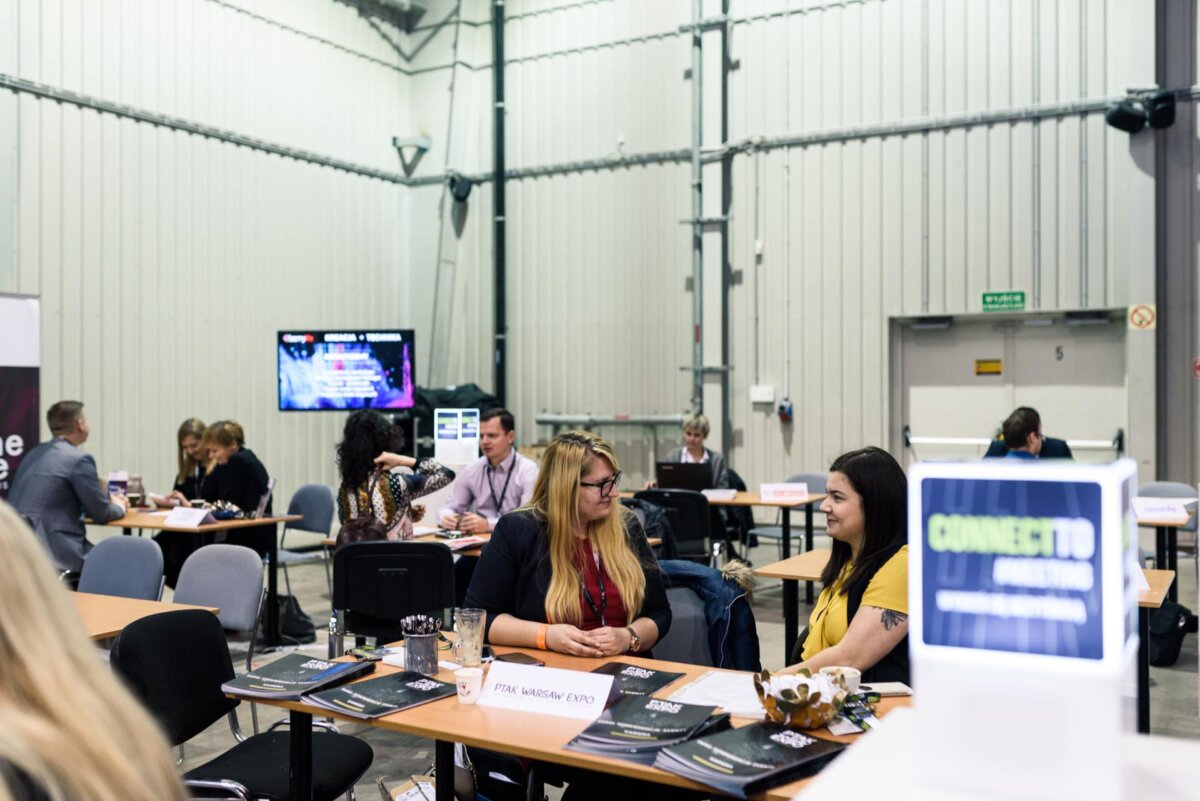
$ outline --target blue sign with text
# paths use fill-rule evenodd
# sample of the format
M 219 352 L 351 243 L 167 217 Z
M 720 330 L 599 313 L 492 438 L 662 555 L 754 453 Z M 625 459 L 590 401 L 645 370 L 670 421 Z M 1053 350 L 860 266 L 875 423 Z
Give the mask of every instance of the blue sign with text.
M 1046 481 L 932 477 L 921 480 L 923 643 L 935 645 L 1098 660 L 1103 658 L 1101 557 L 1102 485 L 1083 481 Z

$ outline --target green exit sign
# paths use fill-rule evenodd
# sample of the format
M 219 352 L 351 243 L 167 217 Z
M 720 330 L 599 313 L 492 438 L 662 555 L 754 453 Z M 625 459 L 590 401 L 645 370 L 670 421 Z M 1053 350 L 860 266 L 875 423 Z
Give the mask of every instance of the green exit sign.
M 1026 306 L 1026 293 L 1022 291 L 1009 291 L 1005 292 L 985 292 L 982 296 L 982 307 L 984 312 L 1009 311 L 1024 311 Z

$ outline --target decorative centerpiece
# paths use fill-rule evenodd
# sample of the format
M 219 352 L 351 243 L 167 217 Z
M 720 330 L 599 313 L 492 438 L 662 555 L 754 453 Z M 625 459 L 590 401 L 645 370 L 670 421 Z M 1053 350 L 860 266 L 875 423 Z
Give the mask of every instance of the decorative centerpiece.
M 756 692 L 769 720 L 794 728 L 806 729 L 819 728 L 826 725 L 840 713 L 848 697 L 843 677 L 824 674 L 813 675 L 808 669 L 801 669 L 798 673 L 773 675 L 765 670 L 755 675 L 753 680 Z
M 215 501 L 209 507 L 214 518 L 218 520 L 226 520 L 241 519 L 246 516 L 242 509 L 230 502 L 226 501 Z

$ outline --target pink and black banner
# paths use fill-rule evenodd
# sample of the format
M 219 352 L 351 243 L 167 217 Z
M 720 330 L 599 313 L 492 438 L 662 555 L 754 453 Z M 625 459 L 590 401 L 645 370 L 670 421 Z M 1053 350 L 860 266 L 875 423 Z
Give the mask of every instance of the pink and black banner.
M 0 294 L 0 499 L 6 498 L 21 460 L 38 442 L 40 427 L 39 398 L 39 316 L 38 299 L 33 297 Z

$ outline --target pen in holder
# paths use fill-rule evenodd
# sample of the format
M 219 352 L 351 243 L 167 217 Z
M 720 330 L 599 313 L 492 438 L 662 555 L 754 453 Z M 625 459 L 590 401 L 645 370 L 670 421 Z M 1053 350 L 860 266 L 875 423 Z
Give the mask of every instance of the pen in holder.
M 436 675 L 438 671 L 437 638 L 441 623 L 437 619 L 422 615 L 412 615 L 401 620 L 401 628 L 404 636 L 405 652 L 405 669 L 428 676 Z

